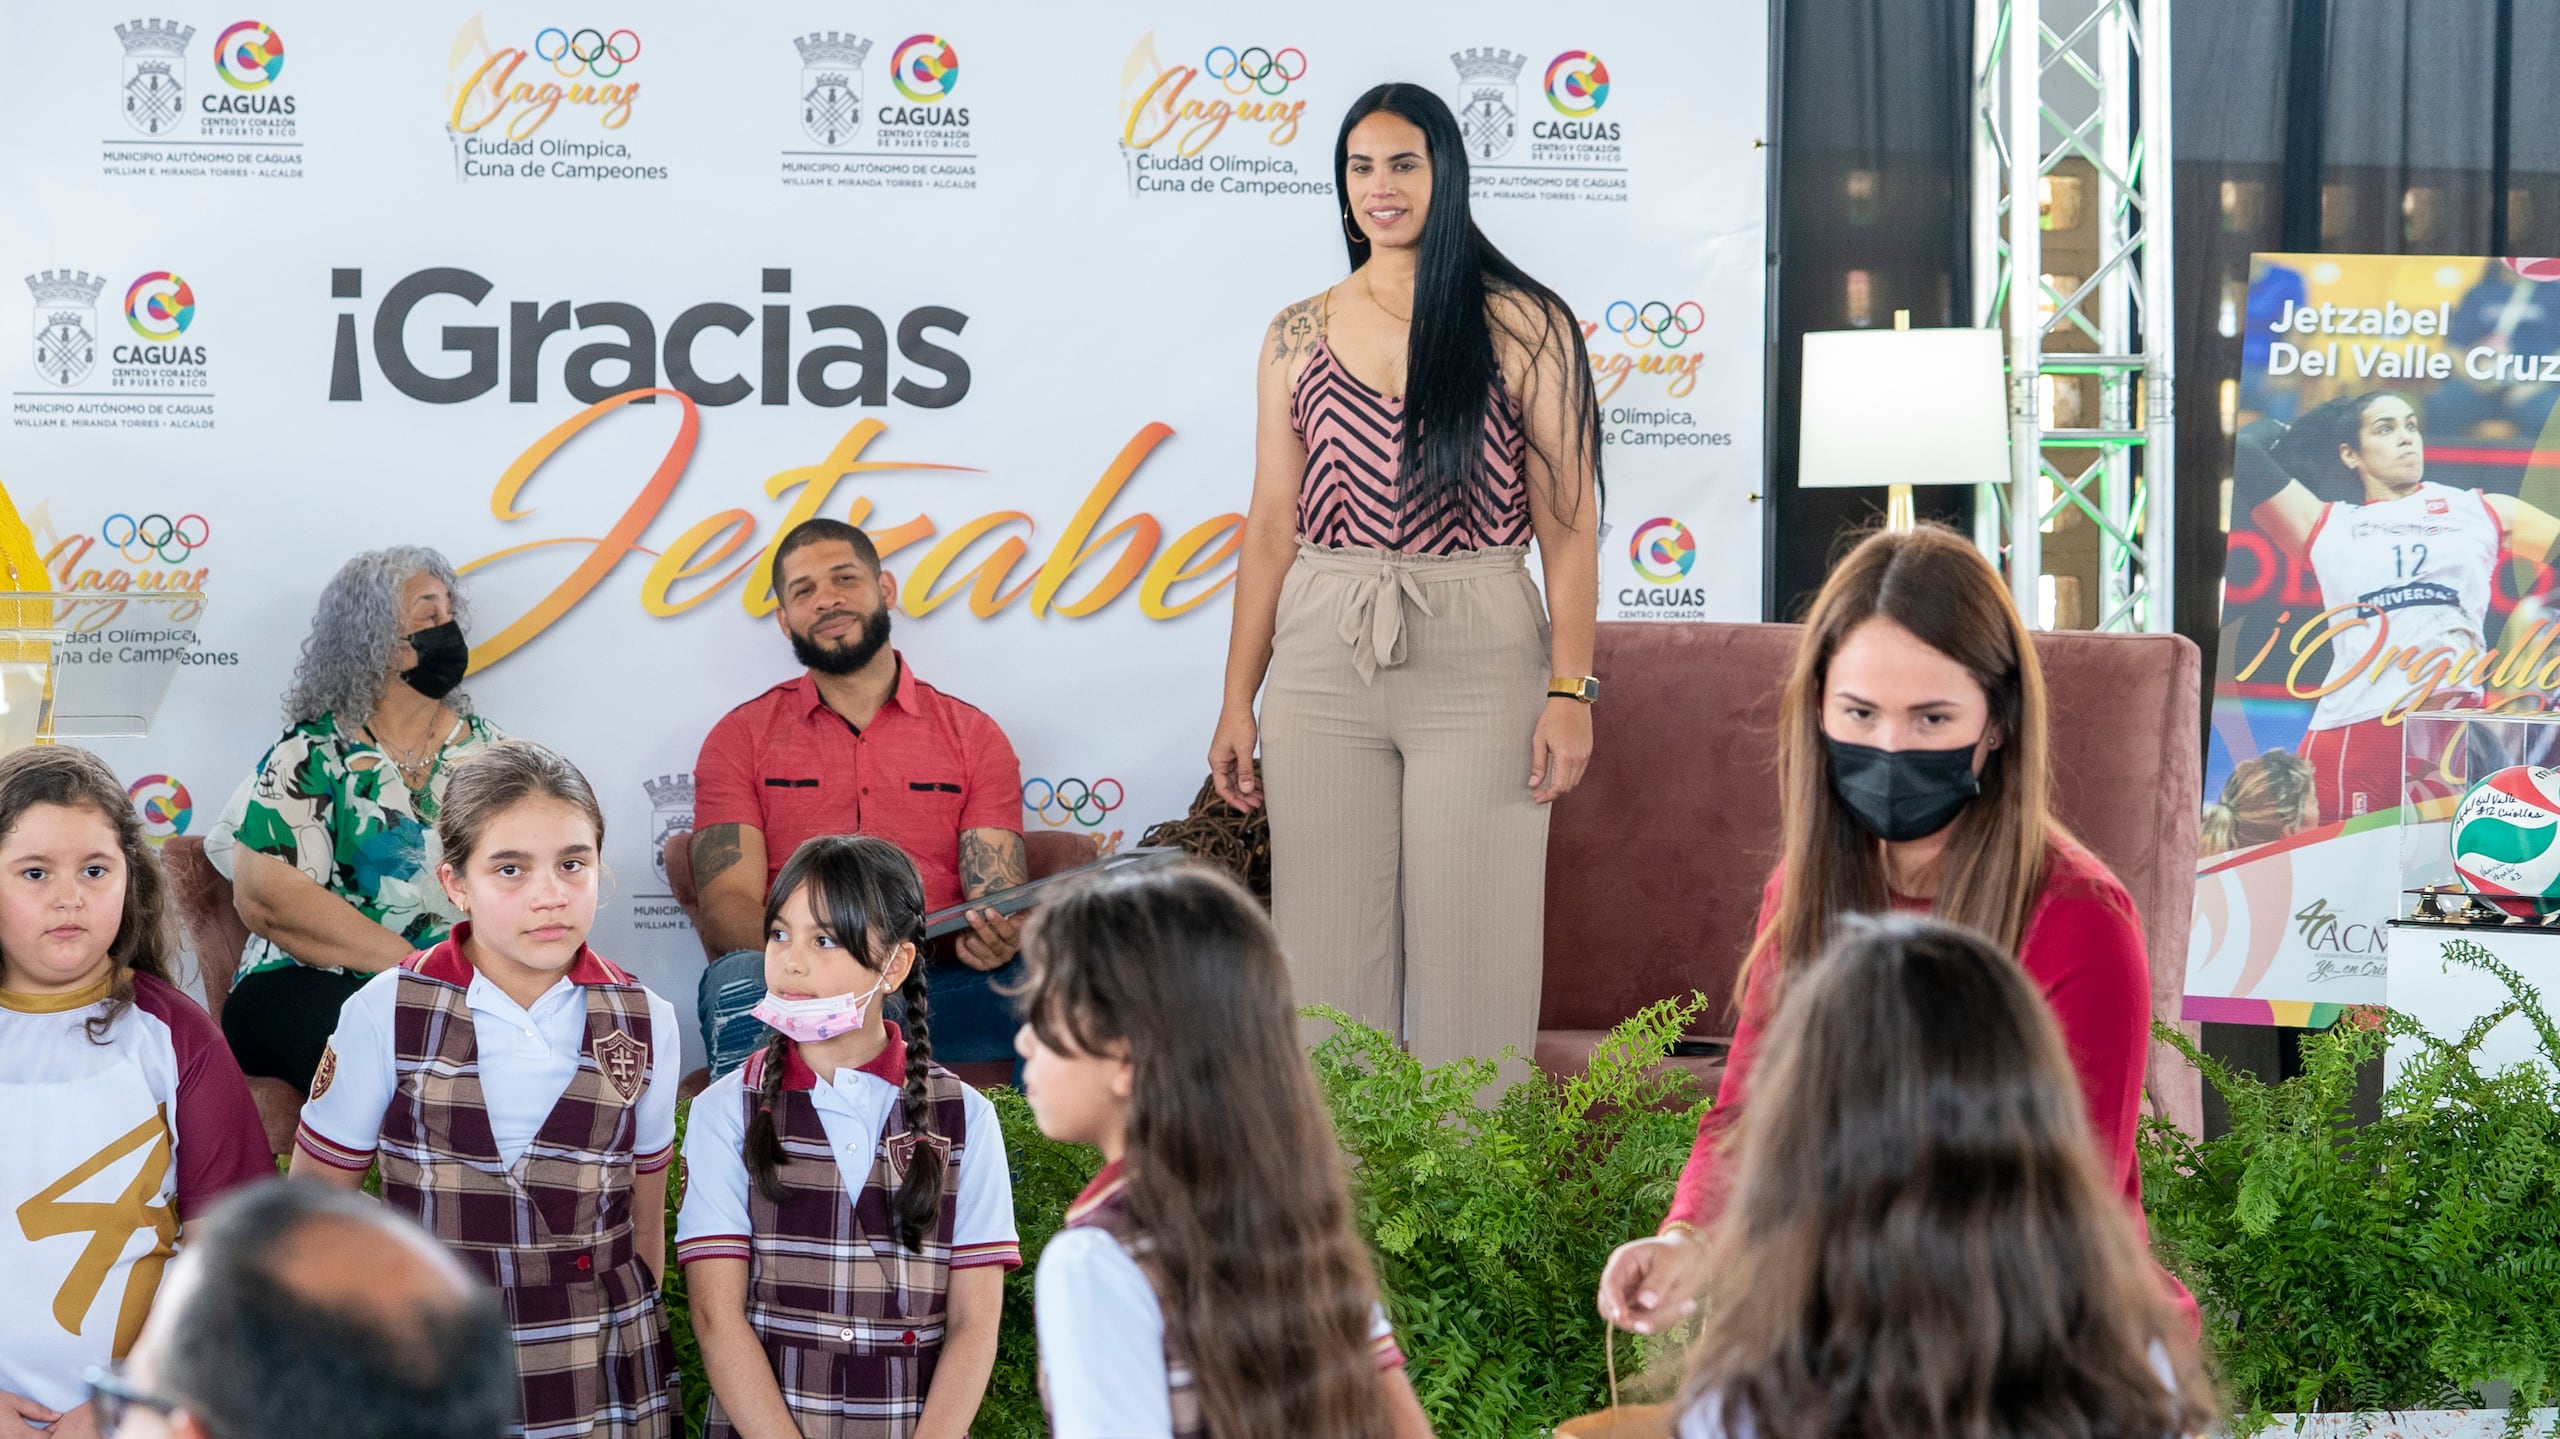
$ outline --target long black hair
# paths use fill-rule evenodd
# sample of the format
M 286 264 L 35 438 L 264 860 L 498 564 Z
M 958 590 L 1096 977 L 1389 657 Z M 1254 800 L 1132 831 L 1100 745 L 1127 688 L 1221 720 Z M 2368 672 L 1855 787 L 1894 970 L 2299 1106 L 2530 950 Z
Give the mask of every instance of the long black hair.
M 925 906 L 921 880 L 911 860 L 896 845 L 876 837 L 835 835 L 806 840 L 780 870 L 769 892 L 764 922 L 769 935 L 790 895 L 805 886 L 814 923 L 867 966 L 880 969 L 901 943 L 917 944 L 916 958 L 897 993 L 905 1006 L 903 1113 L 910 1132 L 931 1139 L 933 1110 L 926 1082 L 933 1061 L 929 1034 L 927 964 L 923 948 Z M 777 1031 L 765 1048 L 757 1108 L 745 1134 L 743 1156 L 752 1180 L 767 1199 L 779 1205 L 789 1197 L 780 1172 L 783 1156 L 773 1109 L 780 1097 L 791 1040 Z M 944 1164 L 932 1161 L 933 1147 L 919 1146 L 892 1199 L 891 1210 L 901 1244 L 918 1251 L 937 1220 L 944 1189 Z M 868 1176 L 846 1174 L 843 1183 L 856 1195 Z
M 2362 501 L 2366 494 L 2362 474 L 2345 463 L 2340 451 L 2361 449 L 2361 428 L 2372 405 L 2385 398 L 2398 399 L 2417 409 L 2409 397 L 2391 389 L 2379 389 L 2352 396 L 2332 399 L 2301 415 L 2269 448 L 2269 452 L 2285 470 L 2324 499 Z
M 1423 85 L 1387 82 L 1356 99 L 1343 119 L 1333 156 L 1337 193 L 1351 269 L 1367 264 L 1373 248 L 1353 216 L 1347 180 L 1348 138 L 1358 122 L 1383 110 L 1419 127 L 1433 172 L 1429 206 L 1419 243 L 1409 335 L 1399 490 L 1407 526 L 1431 525 L 1480 502 L 1478 480 L 1493 386 L 1500 376 L 1493 331 L 1497 328 L 1533 356 L 1570 356 L 1567 429 L 1559 453 L 1549 453 L 1523 426 L 1525 439 L 1548 470 L 1555 511 L 1578 526 L 1579 474 L 1587 467 L 1599 493 L 1601 466 L 1597 399 L 1583 334 L 1563 298 L 1512 263 L 1477 227 L 1469 210 L 1470 167 L 1458 123 L 1444 100 Z M 1516 302 L 1491 310 L 1497 296 Z

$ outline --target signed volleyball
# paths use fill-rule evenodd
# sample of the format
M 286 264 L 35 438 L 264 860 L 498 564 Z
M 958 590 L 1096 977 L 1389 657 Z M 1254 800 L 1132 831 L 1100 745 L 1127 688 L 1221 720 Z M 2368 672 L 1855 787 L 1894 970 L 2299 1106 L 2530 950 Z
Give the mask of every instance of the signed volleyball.
M 2469 789 L 2455 812 L 2451 842 L 2456 870 L 2467 884 L 2482 895 L 2560 896 L 2560 767 L 2513 766 L 2492 773 Z

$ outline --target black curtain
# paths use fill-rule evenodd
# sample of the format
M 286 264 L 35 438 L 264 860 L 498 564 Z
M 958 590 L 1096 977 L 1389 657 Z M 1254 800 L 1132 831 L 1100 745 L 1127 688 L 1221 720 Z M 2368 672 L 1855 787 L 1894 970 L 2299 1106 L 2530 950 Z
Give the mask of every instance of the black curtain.
M 2215 667 L 2227 519 L 2224 497 L 2231 457 L 2227 387 L 2238 377 L 2250 253 L 2256 251 L 2493 255 L 2560 243 L 2560 93 L 2560 7 L 2500 0 L 2184 0 L 2174 5 L 2173 129 L 2177 326 L 2178 621 Z
M 1771 246 L 1775 260 L 1775 399 L 1770 430 L 1765 614 L 1771 619 L 1798 619 L 1844 546 L 1884 517 L 1882 489 L 1798 489 L 1795 483 L 1802 338 L 1806 331 L 1891 326 L 1895 309 L 1909 309 L 1916 328 L 1970 323 L 1968 194 L 1971 0 L 1779 0 L 1776 19 L 1778 122 Z M 1920 516 L 1968 527 L 1972 494 L 1959 486 L 1918 489 Z

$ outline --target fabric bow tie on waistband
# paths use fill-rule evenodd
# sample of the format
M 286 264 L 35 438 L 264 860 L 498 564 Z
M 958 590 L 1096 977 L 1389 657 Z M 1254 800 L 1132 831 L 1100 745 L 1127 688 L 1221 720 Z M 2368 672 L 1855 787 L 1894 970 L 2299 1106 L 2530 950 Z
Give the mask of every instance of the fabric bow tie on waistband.
M 1382 561 L 1374 578 L 1355 580 L 1344 603 L 1338 635 L 1351 649 L 1353 663 L 1364 684 L 1372 683 L 1378 668 L 1400 665 L 1407 655 L 1403 601 L 1408 597 L 1427 617 L 1433 614 L 1415 572 Z

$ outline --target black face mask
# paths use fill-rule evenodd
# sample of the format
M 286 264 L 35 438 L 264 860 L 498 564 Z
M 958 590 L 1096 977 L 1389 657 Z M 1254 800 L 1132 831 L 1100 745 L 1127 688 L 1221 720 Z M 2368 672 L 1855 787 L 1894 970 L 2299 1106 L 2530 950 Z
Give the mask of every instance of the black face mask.
M 1886 842 L 1904 842 L 1932 835 L 1949 825 L 1982 788 L 1972 767 L 1973 745 L 1937 750 L 1884 750 L 1826 738 L 1831 789 L 1864 827 Z
M 417 663 L 402 673 L 401 678 L 411 689 L 432 700 L 439 700 L 454 691 L 466 674 L 469 663 L 469 648 L 458 622 L 448 622 L 416 631 L 405 637 L 417 657 Z

